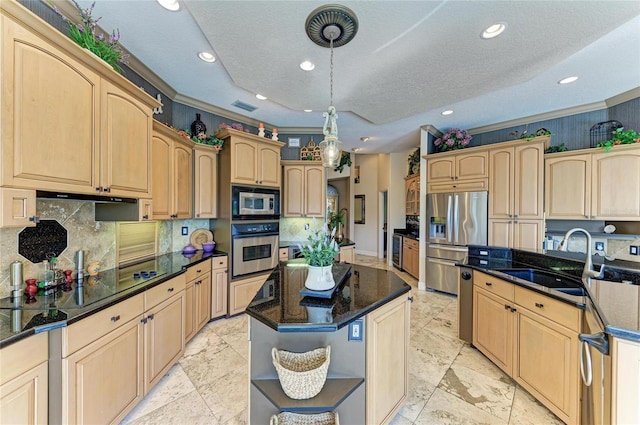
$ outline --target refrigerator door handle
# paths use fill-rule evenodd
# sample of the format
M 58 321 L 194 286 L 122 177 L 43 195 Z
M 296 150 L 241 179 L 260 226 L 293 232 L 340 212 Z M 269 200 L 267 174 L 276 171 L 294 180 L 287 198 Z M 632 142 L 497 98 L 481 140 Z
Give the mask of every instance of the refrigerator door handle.
M 455 244 L 459 244 L 459 206 L 460 208 L 459 201 L 459 195 L 454 193 L 453 219 L 453 223 L 454 241 Z
M 454 221 L 453 212 L 453 195 L 447 195 L 447 217 L 446 234 L 446 238 L 448 242 L 453 243 L 453 232 L 454 224 L 453 219 Z

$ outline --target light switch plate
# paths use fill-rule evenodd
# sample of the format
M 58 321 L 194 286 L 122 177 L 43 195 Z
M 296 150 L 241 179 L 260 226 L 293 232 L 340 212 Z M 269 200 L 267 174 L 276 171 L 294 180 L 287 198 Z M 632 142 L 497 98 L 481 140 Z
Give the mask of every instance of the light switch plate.
M 629 247 L 629 254 L 632 255 L 640 255 L 639 246 L 636 246 L 632 245 L 630 246 Z
M 185 235 L 184 236 L 188 235 L 188 227 L 186 226 L 182 226 L 181 229 L 181 235 Z
M 361 320 L 355 320 L 349 324 L 349 331 L 348 340 L 351 341 L 362 341 L 363 339 L 362 335 L 363 329 L 363 321 Z

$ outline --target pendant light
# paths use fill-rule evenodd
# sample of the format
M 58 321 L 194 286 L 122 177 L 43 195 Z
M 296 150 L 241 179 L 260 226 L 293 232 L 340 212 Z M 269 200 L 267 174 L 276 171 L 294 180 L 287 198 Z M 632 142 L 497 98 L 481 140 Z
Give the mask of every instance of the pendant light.
M 358 23 L 355 14 L 349 9 L 340 5 L 327 5 L 316 9 L 308 16 L 305 26 L 307 34 L 312 41 L 321 46 L 330 48 L 330 105 L 327 111 L 322 114 L 325 119 L 323 127 L 324 139 L 319 144 L 323 167 L 334 168 L 339 164 L 343 147 L 343 143 L 338 138 L 337 117 L 336 109 L 333 103 L 333 48 L 341 46 L 352 40 L 358 30 Z

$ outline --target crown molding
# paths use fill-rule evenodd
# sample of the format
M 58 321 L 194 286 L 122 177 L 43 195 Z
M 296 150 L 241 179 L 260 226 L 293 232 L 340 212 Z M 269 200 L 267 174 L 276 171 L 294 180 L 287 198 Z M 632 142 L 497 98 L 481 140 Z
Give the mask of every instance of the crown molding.
M 554 111 L 538 114 L 498 123 L 485 126 L 477 127 L 466 130 L 471 134 L 479 134 L 528 124 L 535 122 L 560 118 L 581 113 L 590 112 L 607 108 L 605 101 L 601 101 L 592 103 Z
M 611 107 L 628 101 L 640 97 L 640 86 L 635 88 L 617 95 L 605 100 L 607 107 Z
M 429 133 L 434 136 L 439 137 L 442 135 L 442 132 L 438 129 L 432 125 L 424 125 L 420 127 L 421 130 Z

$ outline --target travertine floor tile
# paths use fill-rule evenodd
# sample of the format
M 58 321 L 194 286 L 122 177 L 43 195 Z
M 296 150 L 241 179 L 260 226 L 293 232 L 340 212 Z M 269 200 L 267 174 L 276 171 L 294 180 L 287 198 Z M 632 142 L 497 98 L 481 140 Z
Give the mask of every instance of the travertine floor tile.
M 486 412 L 474 406 L 443 390 L 436 388 L 436 389 L 417 419 L 414 423 L 418 425 L 449 424 L 453 425 L 466 424 L 504 424 L 505 421 Z
M 525 390 L 519 386 L 516 389 L 509 422 L 510 425 L 536 425 L 540 424 L 553 425 L 563 425 L 562 421 L 550 411 L 536 400 Z
M 166 425 L 183 425 L 187 424 L 194 425 L 220 425 L 220 423 L 209 409 L 200 395 L 197 391 L 193 391 L 176 400 L 175 400 L 132 422 L 131 425 L 155 425 L 159 424 Z

